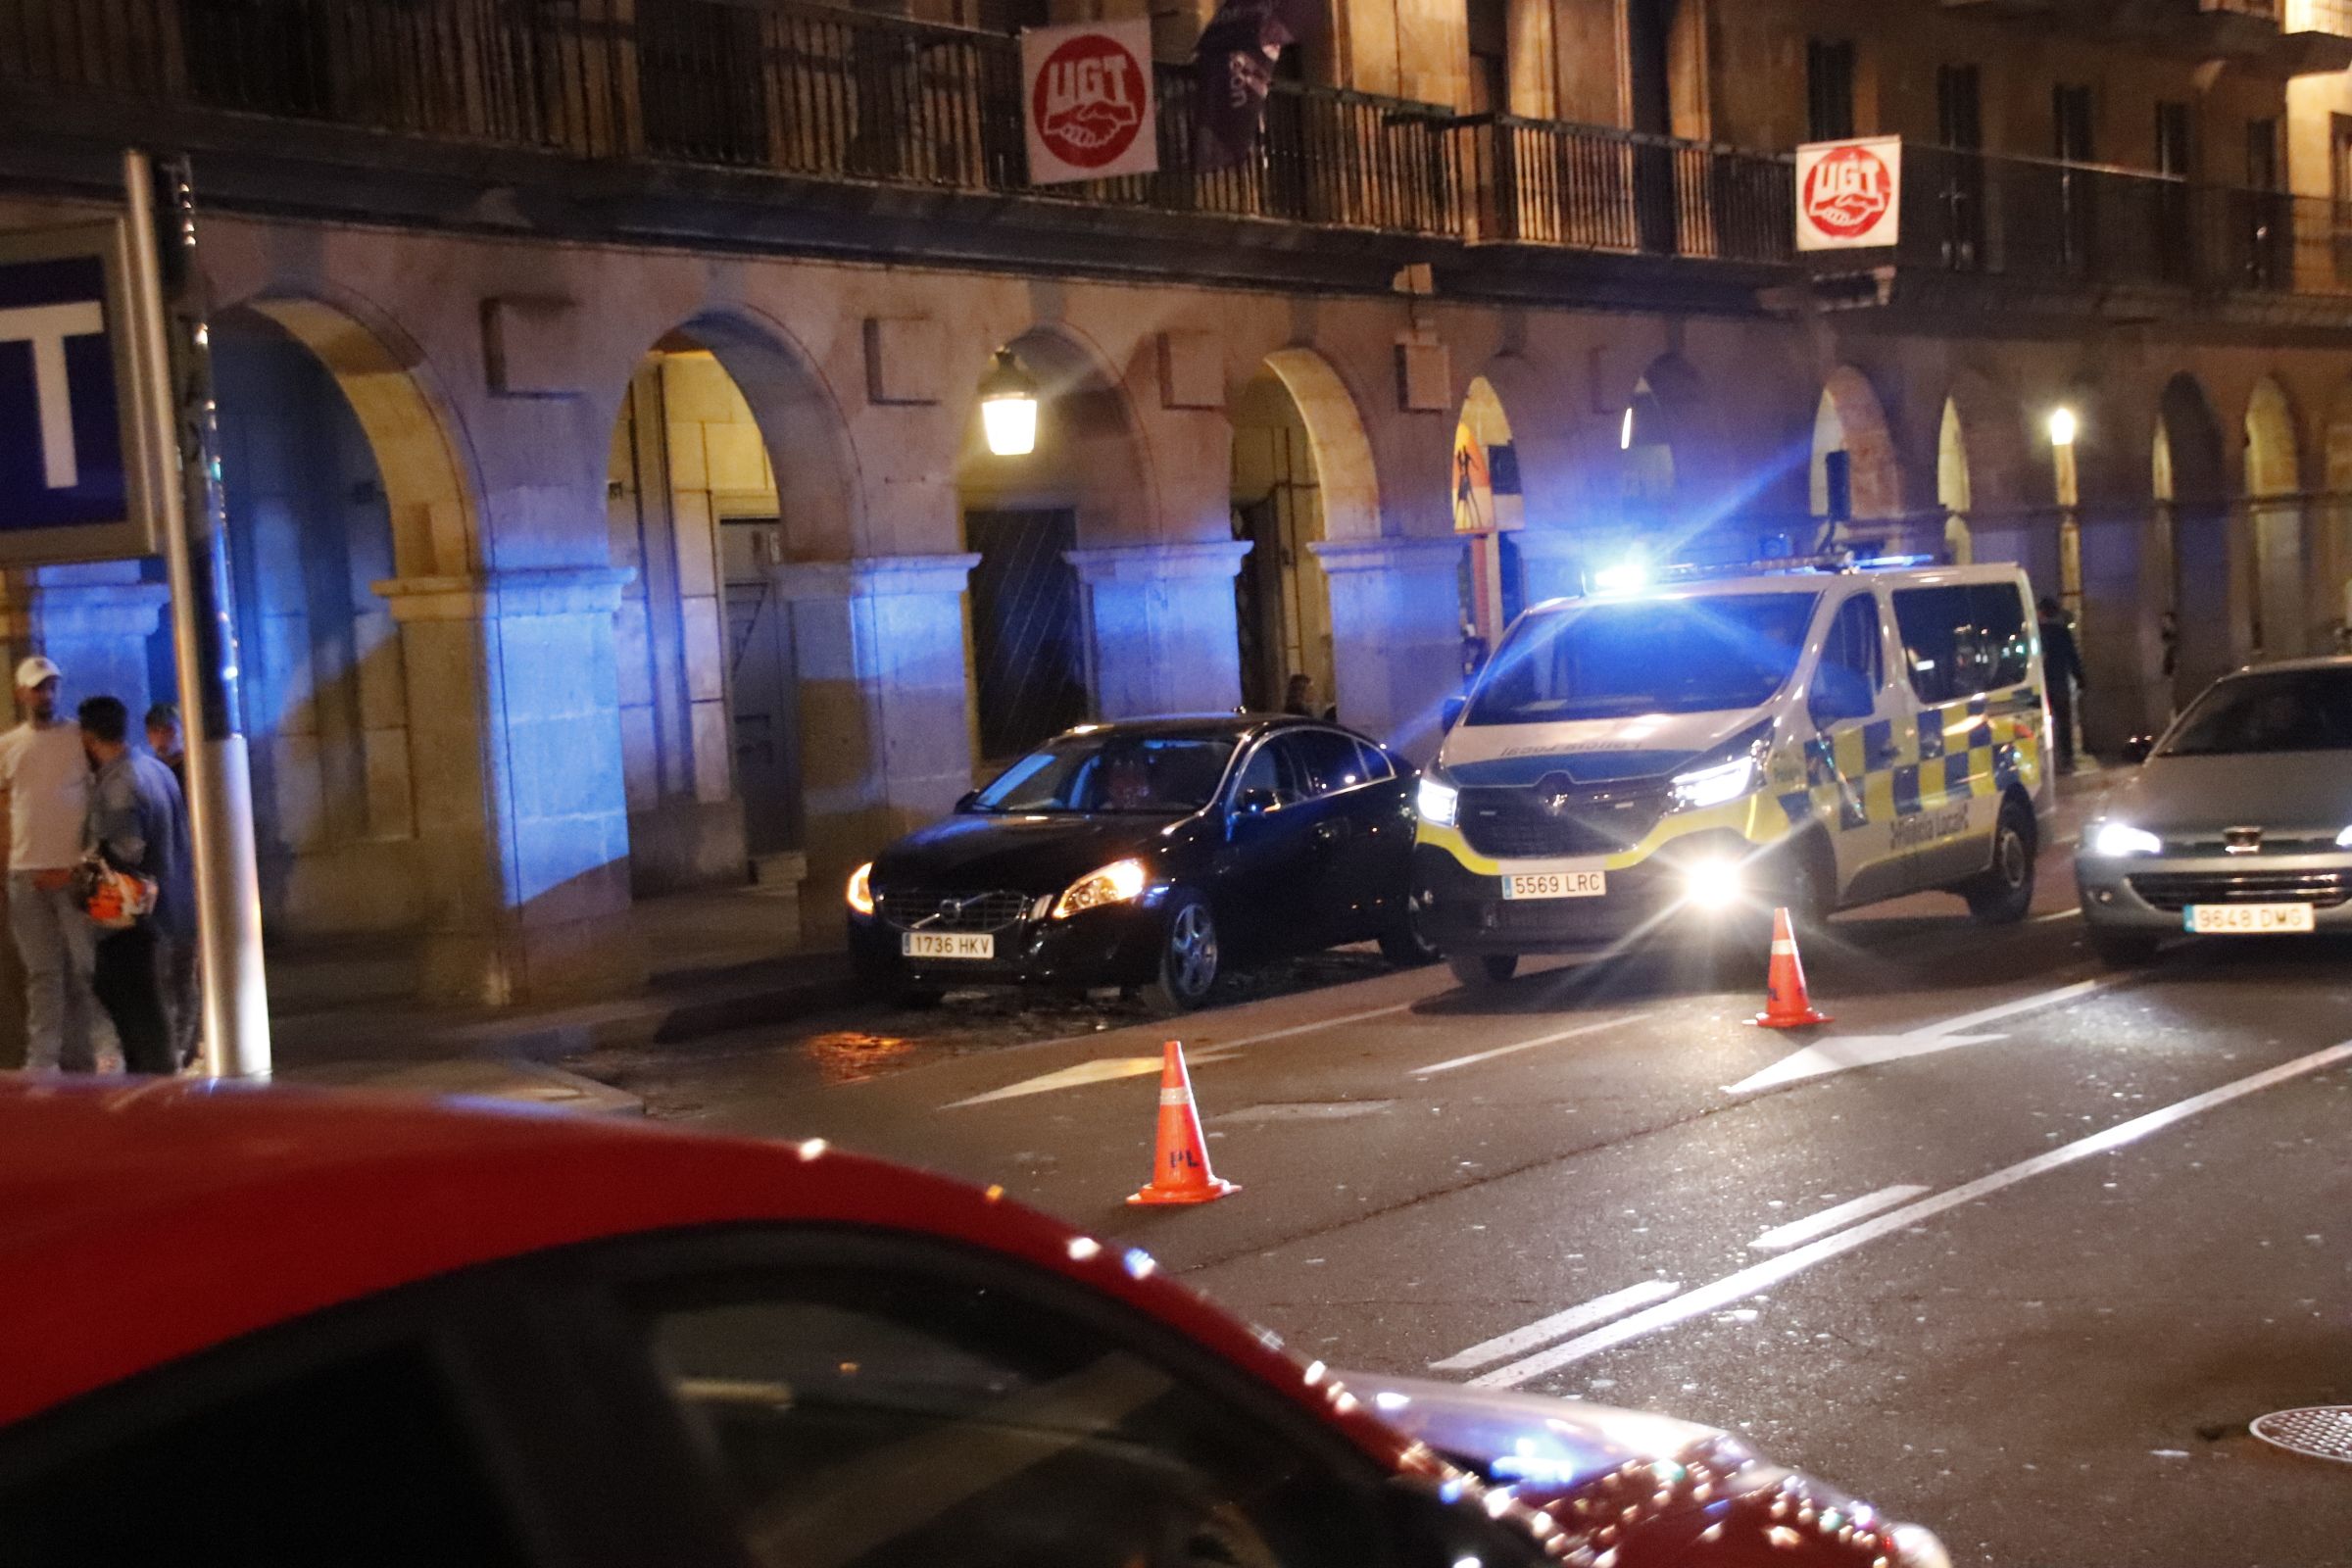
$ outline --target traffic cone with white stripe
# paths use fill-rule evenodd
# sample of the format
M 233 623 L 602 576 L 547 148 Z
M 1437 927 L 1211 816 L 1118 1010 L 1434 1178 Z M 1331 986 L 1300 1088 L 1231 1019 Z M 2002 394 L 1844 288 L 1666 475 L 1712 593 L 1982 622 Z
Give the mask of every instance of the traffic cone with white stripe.
M 1813 1009 L 1788 907 L 1775 908 L 1765 1011 L 1748 1021 L 1765 1028 L 1783 1029 L 1822 1024 L 1832 1021 L 1830 1016 Z
M 1172 1040 L 1165 1043 L 1152 1178 L 1126 1201 L 1137 1204 L 1186 1204 L 1207 1202 L 1239 1191 L 1239 1186 L 1216 1178 L 1211 1170 L 1180 1043 Z

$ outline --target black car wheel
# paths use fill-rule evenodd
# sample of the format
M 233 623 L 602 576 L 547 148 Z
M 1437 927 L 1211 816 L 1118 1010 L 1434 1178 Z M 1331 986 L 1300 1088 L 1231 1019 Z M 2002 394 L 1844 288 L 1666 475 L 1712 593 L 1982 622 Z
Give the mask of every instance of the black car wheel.
M 2013 796 L 2003 803 L 1995 825 L 1992 867 L 1969 885 L 1964 892 L 1971 915 L 1979 924 L 1990 926 L 2013 924 L 2025 919 L 2030 910 L 2034 889 L 2035 827 L 2031 810 Z
M 1507 982 L 1515 973 L 1520 958 L 1515 954 L 1488 954 L 1484 955 L 1458 955 L 1450 956 L 1447 961 L 1454 978 L 1465 989 L 1478 990 Z
M 1160 953 L 1158 977 L 1146 989 L 1149 1001 L 1168 1011 L 1189 1011 L 1208 1003 L 1220 975 L 1220 948 L 1213 913 L 1207 902 L 1197 893 L 1179 892 L 1169 902 Z
M 1439 956 L 1436 947 L 1421 935 L 1418 918 L 1418 900 L 1409 900 L 1395 921 L 1379 935 L 1378 944 L 1384 959 L 1396 967 L 1415 967 L 1433 962 Z

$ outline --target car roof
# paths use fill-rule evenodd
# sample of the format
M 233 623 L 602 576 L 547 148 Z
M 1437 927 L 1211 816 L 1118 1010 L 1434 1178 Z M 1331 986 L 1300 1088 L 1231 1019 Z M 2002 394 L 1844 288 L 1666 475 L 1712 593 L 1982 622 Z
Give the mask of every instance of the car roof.
M 2219 678 L 2229 679 L 2269 674 L 2320 671 L 2352 671 L 2352 656 L 2317 656 L 2242 666 Z
M 1288 727 L 1346 728 L 1334 722 L 1295 714 L 1243 711 L 1230 713 L 1198 713 L 1133 717 L 1075 726 L 1056 739 L 1080 735 L 1127 738 L 1165 737 L 1192 737 L 1242 740 L 1257 733 Z
M 1775 593 L 1818 594 L 1846 585 L 1877 583 L 1892 588 L 1931 587 L 1963 584 L 2015 583 L 2020 569 L 2008 562 L 1965 564 L 1891 566 L 1860 564 L 1843 569 L 1788 569 L 1740 574 L 1704 573 L 1683 578 L 1670 576 L 1636 590 L 1555 598 L 1528 608 L 1528 614 L 1551 613 L 1601 603 L 1651 603 L 1698 597 Z
M 270 1326 L 457 1270 L 565 1246 L 724 1224 L 792 1222 L 860 1226 L 966 1244 L 1019 1259 L 1129 1303 L 1272 1385 L 1391 1466 L 1418 1464 L 1411 1443 L 1316 1385 L 1269 1343 L 1153 1269 L 1144 1254 L 1097 1243 L 1003 1195 L 823 1146 L 715 1138 L 607 1118 L 188 1080 L 26 1080 L 0 1075 L 0 1426 Z

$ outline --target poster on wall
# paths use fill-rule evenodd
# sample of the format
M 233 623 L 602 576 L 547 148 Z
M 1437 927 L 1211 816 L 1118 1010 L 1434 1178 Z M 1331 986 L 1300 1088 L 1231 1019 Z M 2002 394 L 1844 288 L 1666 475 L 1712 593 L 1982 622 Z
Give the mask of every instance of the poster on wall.
M 1482 442 L 1468 423 L 1457 425 L 1452 467 L 1454 530 L 1459 534 L 1518 529 L 1524 525 L 1524 503 L 1521 496 L 1515 448 L 1508 444 L 1490 446 Z
M 1796 149 L 1796 245 L 1799 252 L 1890 247 L 1897 242 L 1900 213 L 1901 139 L 1894 135 L 1807 144 Z
M 1154 172 L 1158 167 L 1151 25 L 1149 17 L 1122 21 L 1024 29 L 1021 35 L 1026 138 L 1030 183 L 1045 184 Z

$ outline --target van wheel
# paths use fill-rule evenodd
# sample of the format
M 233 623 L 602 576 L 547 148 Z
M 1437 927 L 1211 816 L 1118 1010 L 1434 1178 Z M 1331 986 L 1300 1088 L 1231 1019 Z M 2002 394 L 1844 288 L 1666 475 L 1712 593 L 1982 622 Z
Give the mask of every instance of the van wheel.
M 1421 935 L 1415 905 L 1409 902 L 1398 917 L 1381 932 L 1378 938 L 1379 949 L 1385 960 L 1394 967 L 1404 968 L 1428 964 L 1438 957 L 1437 948 Z
M 1447 962 L 1454 979 L 1465 989 L 1480 990 L 1505 983 L 1514 976 L 1519 960 L 1515 954 L 1460 955 L 1449 956 Z
M 2029 914 L 2034 889 L 2035 828 L 2032 812 L 2012 796 L 2004 802 L 1995 824 L 1992 866 L 1963 889 L 1972 917 L 1981 925 L 1994 926 L 2018 923 Z
M 1787 907 L 1794 924 L 1801 929 L 1818 926 L 1827 919 L 1836 905 L 1836 878 L 1833 854 L 1817 834 L 1808 832 L 1790 840 L 1774 859 L 1769 896 L 1774 905 Z M 1769 920 L 1764 921 L 1764 929 L 1769 933 Z

